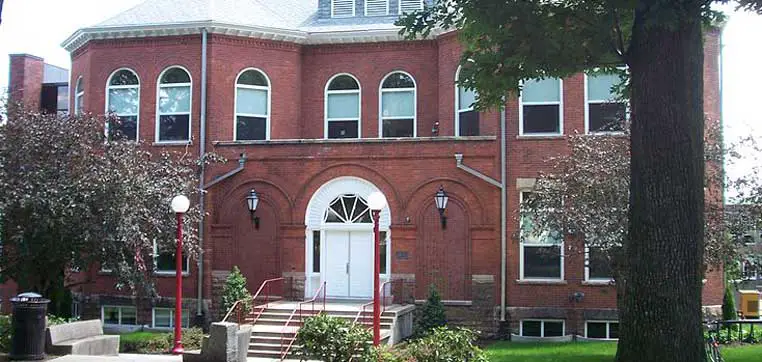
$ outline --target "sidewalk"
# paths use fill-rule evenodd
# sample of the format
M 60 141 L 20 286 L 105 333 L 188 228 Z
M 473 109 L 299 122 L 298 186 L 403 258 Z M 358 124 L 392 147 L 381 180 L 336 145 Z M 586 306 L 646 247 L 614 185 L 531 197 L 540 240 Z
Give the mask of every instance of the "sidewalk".
M 130 354 L 121 354 L 118 356 L 100 356 L 68 355 L 51 360 L 48 362 L 182 362 L 182 356 L 164 355 Z M 279 359 L 257 358 L 250 357 L 246 360 L 249 362 L 273 362 L 280 361 Z M 285 362 L 298 362 L 298 360 L 285 360 Z

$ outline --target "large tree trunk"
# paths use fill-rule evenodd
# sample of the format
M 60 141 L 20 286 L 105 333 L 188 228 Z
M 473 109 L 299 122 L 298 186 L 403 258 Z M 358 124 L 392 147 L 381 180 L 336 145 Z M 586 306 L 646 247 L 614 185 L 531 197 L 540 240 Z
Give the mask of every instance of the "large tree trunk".
M 632 73 L 631 194 L 629 241 L 624 249 L 625 273 L 623 294 L 619 300 L 621 328 L 617 362 L 653 361 L 692 362 L 705 360 L 702 327 L 701 297 L 704 242 L 704 174 L 703 145 L 704 120 L 703 107 L 703 46 L 700 2 L 683 1 L 641 0 L 637 7 L 628 62 Z

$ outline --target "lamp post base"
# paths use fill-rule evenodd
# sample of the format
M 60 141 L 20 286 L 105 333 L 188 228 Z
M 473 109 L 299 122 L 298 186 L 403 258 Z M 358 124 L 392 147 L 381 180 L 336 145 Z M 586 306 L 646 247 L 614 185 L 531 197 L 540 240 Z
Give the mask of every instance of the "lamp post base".
M 175 355 L 178 355 L 183 354 L 184 350 L 183 346 L 181 344 L 178 344 L 172 349 L 171 353 Z

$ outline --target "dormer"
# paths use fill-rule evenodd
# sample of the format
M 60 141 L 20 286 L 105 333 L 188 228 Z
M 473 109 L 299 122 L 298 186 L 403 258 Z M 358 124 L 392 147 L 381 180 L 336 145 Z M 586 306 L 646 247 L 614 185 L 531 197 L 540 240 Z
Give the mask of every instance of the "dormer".
M 392 16 L 396 18 L 401 14 L 423 9 L 425 3 L 430 2 L 427 0 L 320 0 L 320 18 L 331 18 L 335 19 L 346 18 L 371 17 L 381 17 Z

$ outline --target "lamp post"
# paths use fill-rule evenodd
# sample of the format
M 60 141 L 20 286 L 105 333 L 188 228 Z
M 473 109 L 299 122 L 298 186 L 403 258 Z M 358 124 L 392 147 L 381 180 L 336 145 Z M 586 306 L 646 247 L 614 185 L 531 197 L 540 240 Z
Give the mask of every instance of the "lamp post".
M 246 197 L 247 206 L 250 212 L 251 217 L 256 229 L 259 229 L 259 217 L 255 215 L 258 206 L 259 198 L 257 193 L 255 189 L 251 189 L 250 193 Z
M 371 211 L 374 224 L 373 230 L 374 234 L 374 275 L 373 314 L 373 342 L 374 346 L 378 346 L 380 342 L 380 281 L 379 277 L 380 271 L 380 239 L 379 226 L 380 212 L 386 205 L 386 201 L 385 196 L 381 193 L 376 191 L 370 194 L 368 198 L 368 205 Z
M 182 322 L 182 250 L 183 234 L 182 229 L 184 213 L 188 210 L 190 203 L 189 199 L 183 195 L 177 195 L 172 199 L 171 204 L 172 211 L 175 212 L 177 221 L 177 243 L 175 256 L 176 262 L 176 285 L 175 308 L 174 335 L 174 347 L 171 352 L 174 354 L 182 354 L 184 349 L 181 340 L 182 332 L 181 328 Z

